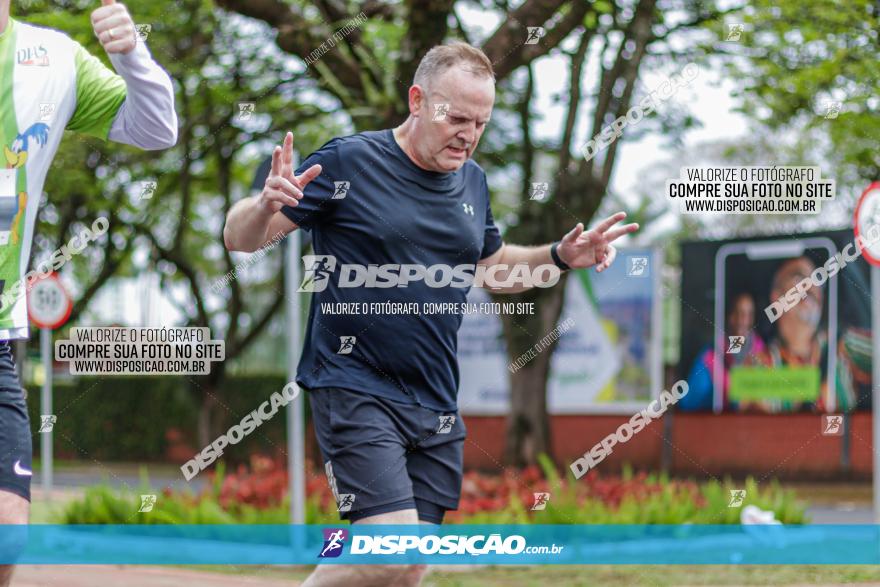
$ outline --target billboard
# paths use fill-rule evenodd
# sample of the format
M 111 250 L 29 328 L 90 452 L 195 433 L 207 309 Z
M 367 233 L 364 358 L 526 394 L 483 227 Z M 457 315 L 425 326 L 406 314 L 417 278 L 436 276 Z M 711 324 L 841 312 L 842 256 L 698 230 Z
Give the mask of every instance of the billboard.
M 551 362 L 547 401 L 550 414 L 609 413 L 632 414 L 642 409 L 659 394 L 661 386 L 659 270 L 663 263 L 659 250 L 644 248 L 619 249 L 616 262 L 607 271 L 579 270 L 569 274 L 562 313 L 558 322 L 560 335 Z M 507 356 L 500 316 L 493 314 L 474 314 L 464 315 L 458 338 L 458 354 L 461 377 L 458 403 L 463 414 L 500 415 L 509 412 L 509 384 L 511 359 Z M 469 293 L 468 303 L 489 302 L 488 292 L 474 287 Z M 548 333 L 534 333 L 536 343 Z
M 870 284 L 868 264 L 853 254 L 853 232 L 844 230 L 771 238 L 685 243 L 682 249 L 682 314 L 680 375 L 689 381 L 689 393 L 678 405 L 681 410 L 731 410 L 776 413 L 798 411 L 835 412 L 870 408 L 871 363 L 870 350 Z M 846 248 L 850 261 L 840 254 Z

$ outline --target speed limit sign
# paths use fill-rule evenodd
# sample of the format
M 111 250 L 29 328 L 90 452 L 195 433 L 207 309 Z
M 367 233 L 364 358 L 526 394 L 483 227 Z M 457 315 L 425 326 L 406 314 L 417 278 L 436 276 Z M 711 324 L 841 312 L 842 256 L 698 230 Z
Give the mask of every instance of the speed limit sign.
M 869 234 L 876 226 L 880 231 L 880 182 L 874 182 L 867 187 L 860 197 L 855 210 L 854 228 L 856 237 L 866 238 L 873 235 Z M 871 265 L 880 266 L 880 241 L 873 243 L 861 251 L 863 256 Z
M 41 328 L 56 329 L 62 326 L 68 319 L 72 311 L 72 302 L 70 297 L 57 275 L 53 273 L 35 283 L 31 287 L 27 295 L 27 304 L 29 316 L 32 323 Z

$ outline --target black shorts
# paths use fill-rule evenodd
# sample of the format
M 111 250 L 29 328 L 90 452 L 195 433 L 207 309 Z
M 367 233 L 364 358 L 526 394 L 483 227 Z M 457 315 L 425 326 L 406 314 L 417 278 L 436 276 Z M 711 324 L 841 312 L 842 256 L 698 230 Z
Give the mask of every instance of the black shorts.
M 6 341 L 0 341 L 0 491 L 11 492 L 30 501 L 30 489 L 32 474 L 32 438 L 24 392 L 20 385 L 10 347 Z
M 420 520 L 440 524 L 447 510 L 457 510 L 461 491 L 463 464 L 463 450 L 466 428 L 458 413 L 435 411 L 415 405 L 402 404 L 364 393 L 335 388 L 322 388 L 309 391 L 315 433 L 323 458 L 327 477 L 342 519 L 354 521 L 373 515 L 408 509 L 417 509 Z

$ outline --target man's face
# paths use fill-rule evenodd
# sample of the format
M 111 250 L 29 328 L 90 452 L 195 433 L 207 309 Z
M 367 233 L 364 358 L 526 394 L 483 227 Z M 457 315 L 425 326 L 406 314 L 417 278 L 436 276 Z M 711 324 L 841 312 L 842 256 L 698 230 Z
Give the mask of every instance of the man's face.
M 421 92 L 413 135 L 412 147 L 420 164 L 430 170 L 440 172 L 450 172 L 458 170 L 473 154 L 491 116 L 495 94 L 494 84 L 491 78 L 476 76 L 459 67 L 452 67 L 430 82 L 428 96 Z
M 806 293 L 806 297 L 780 318 L 790 321 L 799 321 L 815 330 L 821 321 L 823 298 L 823 289 L 814 285 Z M 778 285 L 772 293 L 772 299 L 776 299 L 802 280 L 809 277 L 816 267 L 809 259 L 802 257 L 791 261 L 787 261 L 779 270 Z

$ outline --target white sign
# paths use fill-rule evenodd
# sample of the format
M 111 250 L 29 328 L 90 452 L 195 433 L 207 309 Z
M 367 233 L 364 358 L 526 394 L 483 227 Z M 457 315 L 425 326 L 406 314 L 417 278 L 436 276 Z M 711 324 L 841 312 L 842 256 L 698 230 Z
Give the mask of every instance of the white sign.
M 463 414 L 502 415 L 510 412 L 509 382 L 512 370 L 524 368 L 540 354 L 552 351 L 540 341 L 555 340 L 547 389 L 547 409 L 550 414 L 610 413 L 617 414 L 634 414 L 658 394 L 661 388 L 659 309 L 659 271 L 654 271 L 653 266 L 660 267 L 662 263 L 657 253 L 647 249 L 618 251 L 618 261 L 603 273 L 588 272 L 589 287 L 573 272 L 567 285 L 562 313 L 553 332 L 531 332 L 536 345 L 513 362 L 507 354 L 503 336 L 501 319 L 497 314 L 477 313 L 464 315 L 458 338 L 458 355 L 460 374 L 458 405 Z M 639 253 L 638 258 L 649 260 L 638 275 L 628 275 L 627 252 Z M 482 288 L 472 288 L 468 295 L 468 303 L 479 305 L 490 300 L 488 293 Z M 622 315 L 633 316 L 630 322 L 619 320 Z

